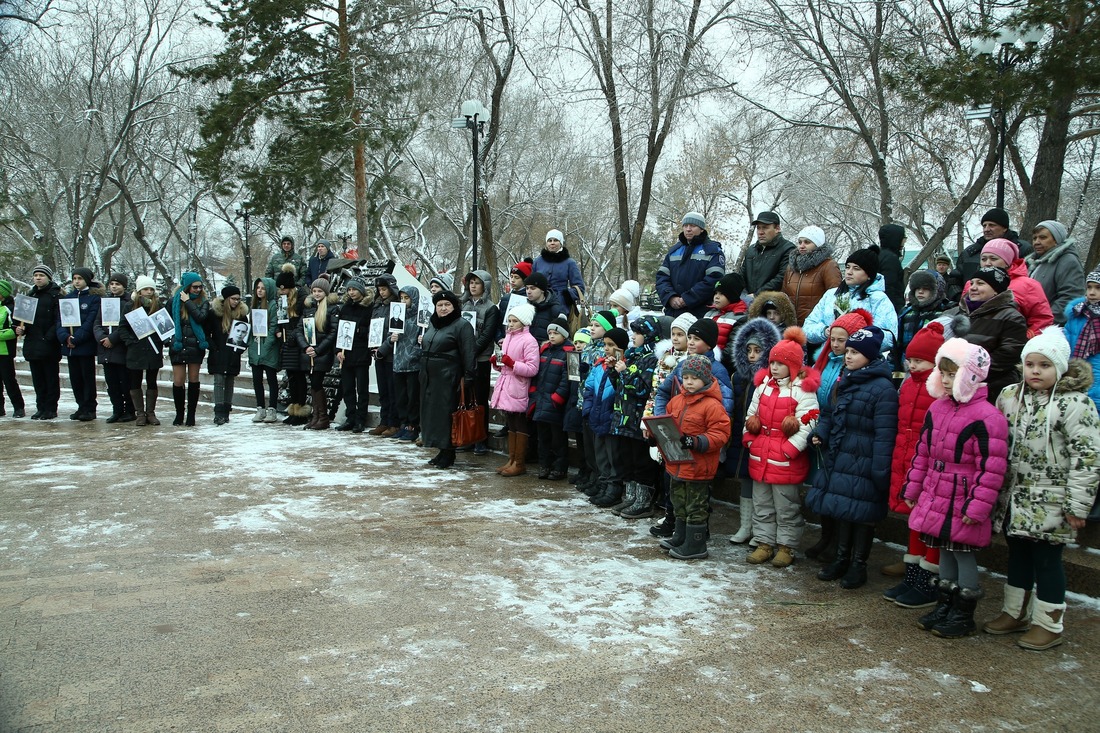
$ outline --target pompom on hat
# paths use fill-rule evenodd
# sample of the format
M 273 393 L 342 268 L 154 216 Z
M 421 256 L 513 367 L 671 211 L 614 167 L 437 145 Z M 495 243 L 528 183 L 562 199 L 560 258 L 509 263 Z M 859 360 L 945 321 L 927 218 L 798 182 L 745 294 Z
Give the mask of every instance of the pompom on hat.
M 530 326 L 535 315 L 535 310 L 534 306 L 528 303 L 523 303 L 508 312 L 508 316 L 514 317 L 518 320 L 525 326 Z
M 922 359 L 933 363 L 937 362 L 937 355 L 945 340 L 943 323 L 933 321 L 918 331 L 911 340 L 905 351 L 905 356 L 910 359 Z
M 798 375 L 804 363 L 806 338 L 802 329 L 795 325 L 784 330 L 782 339 L 771 350 L 768 356 L 768 362 L 778 362 L 789 368 L 789 375 L 792 379 Z
M 547 333 L 559 333 L 565 340 L 570 338 L 569 326 L 567 317 L 563 314 L 560 314 L 547 325 Z
M 952 338 L 945 341 L 936 354 L 935 360 L 937 365 L 933 370 L 926 383 L 929 394 L 937 398 L 945 397 L 946 393 L 943 388 L 939 363 L 942 358 L 955 364 L 958 368 L 951 395 L 958 403 L 968 403 L 986 378 L 991 364 L 991 358 L 985 349 L 960 338 Z
M 631 293 L 623 287 L 614 291 L 609 298 L 609 303 L 615 307 L 622 316 L 634 308 L 635 302 Z
M 1038 354 L 1048 359 L 1054 366 L 1059 380 L 1063 377 L 1067 371 L 1072 352 L 1063 330 L 1054 326 L 1046 327 L 1043 332 L 1026 342 L 1021 352 L 1021 360 L 1025 359 L 1030 354 Z

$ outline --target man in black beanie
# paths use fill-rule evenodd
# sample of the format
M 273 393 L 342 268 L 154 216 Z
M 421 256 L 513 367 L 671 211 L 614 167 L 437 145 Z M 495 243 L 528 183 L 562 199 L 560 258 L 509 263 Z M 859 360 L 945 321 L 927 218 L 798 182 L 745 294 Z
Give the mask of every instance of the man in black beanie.
M 973 244 L 965 248 L 959 257 L 955 269 L 952 274 L 959 283 L 964 283 L 971 279 L 980 266 L 981 253 L 986 243 L 994 239 L 1003 238 L 1016 243 L 1019 249 L 1019 256 L 1024 259 L 1034 251 L 1029 242 L 1021 240 L 1018 233 L 1010 228 L 1010 221 L 1009 214 L 1002 208 L 991 208 L 981 218 L 982 236 L 978 237 Z

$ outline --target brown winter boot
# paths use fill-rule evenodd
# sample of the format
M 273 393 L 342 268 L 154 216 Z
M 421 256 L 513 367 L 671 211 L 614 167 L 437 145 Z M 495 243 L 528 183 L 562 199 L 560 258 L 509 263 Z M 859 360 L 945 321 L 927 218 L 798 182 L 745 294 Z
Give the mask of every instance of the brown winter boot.
M 316 430 L 328 430 L 330 426 L 330 419 L 327 408 L 326 396 L 323 389 L 319 389 L 312 392 L 313 406 L 313 419 L 307 429 Z
M 135 426 L 145 426 L 147 423 L 146 412 L 144 408 L 143 393 L 141 389 L 131 389 L 130 396 L 134 406 Z
M 522 475 L 526 473 L 526 459 L 528 439 L 528 434 L 514 434 L 514 446 L 513 461 L 512 465 L 501 471 L 501 476 L 510 477 Z
M 507 434 L 508 452 L 508 461 L 494 471 L 500 475 L 506 470 L 511 469 L 515 461 L 515 433 L 510 432 Z
M 161 424 L 155 413 L 156 405 L 159 391 L 155 388 L 147 388 L 145 395 L 145 415 L 148 426 L 160 426 Z
M 387 429 L 389 427 L 379 422 L 379 425 L 367 432 L 368 435 L 375 436 L 381 436 Z
M 1033 593 L 1031 589 L 1020 588 L 1006 584 L 1004 588 L 1004 600 L 1001 614 L 996 618 L 986 623 L 983 627 L 983 632 L 994 635 L 1003 635 L 1028 631 L 1032 626 L 1033 602 Z

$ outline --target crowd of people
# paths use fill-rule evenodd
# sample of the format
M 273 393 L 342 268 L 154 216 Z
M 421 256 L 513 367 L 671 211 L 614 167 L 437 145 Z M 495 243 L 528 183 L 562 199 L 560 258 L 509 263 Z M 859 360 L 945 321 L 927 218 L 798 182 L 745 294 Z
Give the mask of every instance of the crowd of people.
M 209 298 L 199 275 L 185 272 L 173 296 L 162 301 L 151 278 L 111 274 L 105 289 L 87 268 L 77 268 L 64 296 L 47 266 L 35 267 L 28 296 L 38 301 L 31 321 L 15 320 L 10 304 L 0 307 L 0 372 L 17 418 L 25 414 L 13 364 L 17 338 L 31 371 L 38 421 L 57 418 L 60 358 L 66 357 L 79 422 L 96 419 L 95 359 L 101 362 L 114 421 L 157 426 L 157 382 L 166 352 L 172 371 L 174 425 L 195 425 L 201 364 L 214 376 L 214 423 L 229 421 L 236 377 L 246 359 L 252 373 L 257 423 L 278 422 L 279 371 L 286 372 L 286 424 L 328 430 L 338 410 L 324 390 L 324 379 L 337 365 L 345 419 L 335 430 L 366 432 L 371 366 L 377 381 L 379 423 L 369 434 L 435 449 L 429 464 L 448 469 L 460 450 L 488 453 L 488 442 L 452 443 L 452 416 L 463 403 L 487 404 L 501 416 L 509 457 L 496 471 L 505 478 L 526 475 L 529 455 L 537 459 L 539 480 L 564 481 L 570 465 L 581 465 L 572 480 L 591 503 L 627 519 L 664 515 L 650 531 L 673 559 L 706 559 L 713 481 L 724 476 L 739 483 L 740 526 L 729 542 L 748 545 L 747 563 L 786 568 L 803 556 L 824 563 L 816 578 L 850 590 L 864 586 L 876 525 L 892 511 L 909 516 L 909 545 L 902 562 L 884 569 L 900 579 L 883 597 L 903 608 L 930 609 L 916 623 L 936 636 L 953 639 L 976 632 L 975 611 L 981 596 L 976 555 L 997 532 L 1006 535 L 1010 562 L 1001 615 L 981 627 L 989 634 L 1021 633 L 1019 646 L 1039 651 L 1061 644 L 1066 590 L 1062 552 L 1093 513 L 1100 479 L 1100 379 L 1100 270 L 1086 274 L 1063 224 L 1045 220 L 1034 227 L 1030 247 L 1019 241 L 1001 209 L 983 216 L 983 236 L 955 266 L 941 257 L 903 282 L 904 228 L 882 226 L 879 244 L 851 252 L 840 266 L 822 228 L 808 225 L 790 243 L 775 211 L 756 217 L 757 237 L 740 267 L 728 272 L 722 246 L 709 238 L 704 216 L 690 212 L 654 277 L 663 315 L 639 311 L 640 284 L 629 280 L 612 294 L 607 308 L 583 315 L 586 286 L 559 230 L 550 230 L 540 257 L 513 265 L 509 293 L 494 301 L 492 274 L 477 269 L 463 277 L 460 295 L 450 274 L 432 277 L 430 318 L 419 319 L 421 288 L 399 287 L 393 275 L 347 281 L 340 298 L 326 274 L 327 242 L 307 264 L 287 237 L 246 303 L 234 285 Z M 805 506 L 821 519 L 818 542 L 802 548 Z M 122 317 L 104 324 L 102 297 L 120 298 Z M 80 320 L 63 323 L 61 302 L 72 299 Z M 171 321 L 170 332 L 142 327 L 159 313 Z M 0 297 L 10 302 L 11 285 L 0 280 Z M 246 340 L 238 337 L 245 323 L 256 327 Z

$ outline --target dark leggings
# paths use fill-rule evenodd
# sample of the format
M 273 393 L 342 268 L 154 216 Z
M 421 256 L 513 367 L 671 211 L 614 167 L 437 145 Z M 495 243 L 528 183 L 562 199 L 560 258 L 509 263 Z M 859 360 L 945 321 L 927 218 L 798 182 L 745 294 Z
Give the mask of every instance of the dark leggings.
M 1047 603 L 1060 604 L 1065 602 L 1066 578 L 1062 558 L 1064 545 L 1018 537 L 1008 536 L 1006 539 L 1009 550 L 1007 574 L 1007 583 L 1013 587 L 1029 589 L 1034 585 L 1038 599 Z
M 288 404 L 304 405 L 306 401 L 307 385 L 307 375 L 305 371 L 297 370 L 287 370 L 288 388 Z
M 256 404 L 257 408 L 277 407 L 278 401 L 278 384 L 277 369 L 260 365 L 253 365 L 251 369 Z M 267 401 L 265 404 L 264 384 L 265 378 L 267 383 Z
M 526 414 L 522 412 L 514 412 L 502 411 L 505 420 L 505 424 L 509 431 L 514 433 L 528 435 L 528 423 Z
M 474 383 L 475 393 L 478 404 L 486 406 L 484 413 L 486 434 L 489 430 L 489 411 L 488 407 L 491 393 L 490 378 L 492 369 L 490 361 L 476 361 L 476 369 Z
M 311 390 L 319 390 L 324 388 L 324 381 L 329 371 L 312 371 L 309 376 L 309 386 Z
M 147 389 L 156 390 L 159 369 L 153 369 L 141 370 L 129 369 L 129 385 L 131 390 L 137 390 L 141 389 L 144 378 Z
M 418 371 L 409 372 L 394 372 L 394 378 L 396 397 L 396 408 L 403 425 L 418 428 L 420 423 L 420 375 Z

